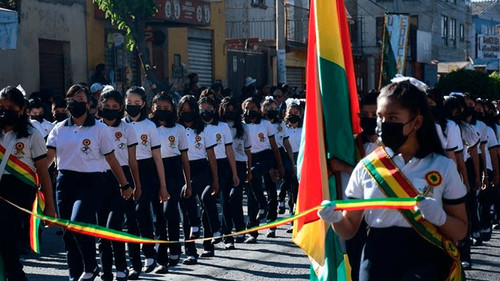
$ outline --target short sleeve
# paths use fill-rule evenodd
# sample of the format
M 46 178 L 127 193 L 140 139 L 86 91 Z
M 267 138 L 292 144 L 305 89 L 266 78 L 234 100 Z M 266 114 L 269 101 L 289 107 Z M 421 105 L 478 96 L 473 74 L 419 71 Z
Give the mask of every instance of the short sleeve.
M 481 129 L 479 131 L 481 142 L 482 143 L 486 143 L 488 139 L 488 135 L 487 130 L 488 126 L 486 124 L 482 123 L 481 124 Z
M 179 141 L 179 151 L 187 151 L 189 147 L 186 130 L 181 126 L 179 125 L 176 126 L 177 129 Z
M 366 173 L 362 165 L 362 162 L 358 162 L 352 173 L 346 188 L 345 193 L 346 197 L 349 198 L 363 199 L 364 197 L 363 187 L 362 184 L 362 180 L 364 177 L 363 173 Z
M 205 126 L 203 133 L 202 132 L 205 145 L 205 148 L 212 148 L 216 146 L 217 144 L 216 134 L 213 131 L 212 133 L 211 127 L 215 127 L 213 126 Z
M 498 141 L 492 128 L 488 127 L 487 129 L 488 143 L 488 149 L 490 149 L 498 146 Z
M 230 128 L 229 127 L 227 123 L 221 123 L 222 125 L 222 131 L 224 138 L 225 145 L 228 145 L 233 143 L 233 139 Z
M 63 125 L 66 121 L 65 121 L 58 123 L 51 131 L 48 136 L 47 140 L 46 145 L 47 148 L 51 148 L 56 149 L 57 145 L 57 140 L 59 131 Z
M 446 159 L 450 162 L 448 166 L 447 172 L 443 180 L 444 187 L 443 192 L 442 199 L 444 204 L 462 203 L 465 196 L 467 192 L 466 188 L 461 179 L 460 175 L 459 175 L 455 165 L 452 162 L 452 160 Z
M 138 144 L 138 139 L 135 131 L 133 127 L 132 127 L 126 123 L 126 131 L 125 131 L 127 142 L 127 146 L 130 147 L 134 146 Z
M 113 152 L 114 150 L 114 144 L 113 139 L 109 130 L 101 123 L 98 125 L 103 125 L 98 129 L 100 130 L 99 135 L 100 136 L 99 141 L 99 145 L 100 153 L 103 155 L 107 155 Z
M 457 151 L 459 149 L 463 149 L 463 147 L 459 128 L 458 127 L 454 122 L 448 122 L 447 127 L 447 141 L 446 150 L 453 150 Z
M 34 131 L 30 136 L 31 147 L 30 148 L 31 157 L 34 161 L 38 161 L 37 160 L 45 157 L 47 153 L 47 147 L 43 138 L 41 134 L 38 130 L 32 130 Z
M 472 147 L 479 143 L 480 139 L 480 137 L 476 129 L 474 128 L 469 124 L 463 122 L 460 126 L 461 135 L 464 142 L 468 147 Z
M 160 148 L 161 147 L 161 143 L 160 139 L 159 132 L 154 125 L 154 123 L 150 122 L 149 131 L 150 140 L 151 150 Z
M 249 130 L 247 126 L 243 126 L 244 132 L 243 138 L 244 144 L 244 149 L 250 149 L 252 145 L 251 140 L 249 136 L 250 136 L 250 134 Z

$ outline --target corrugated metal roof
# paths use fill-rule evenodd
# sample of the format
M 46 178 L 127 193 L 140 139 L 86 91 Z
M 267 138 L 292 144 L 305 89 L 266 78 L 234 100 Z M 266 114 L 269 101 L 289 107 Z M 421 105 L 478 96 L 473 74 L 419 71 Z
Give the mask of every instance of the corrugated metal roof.
M 493 0 L 489 1 L 479 1 L 471 2 L 472 14 L 473 15 L 480 15 L 487 10 L 492 6 L 498 2 L 499 1 Z

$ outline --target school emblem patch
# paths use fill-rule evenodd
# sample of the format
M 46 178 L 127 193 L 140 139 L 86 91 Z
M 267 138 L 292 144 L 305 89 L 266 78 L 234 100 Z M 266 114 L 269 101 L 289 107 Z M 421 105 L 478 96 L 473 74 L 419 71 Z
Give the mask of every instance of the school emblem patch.
M 438 186 L 442 183 L 442 177 L 440 173 L 436 171 L 431 171 L 425 175 L 425 179 L 428 185 L 433 187 Z
M 258 136 L 260 141 L 263 142 L 265 141 L 265 137 L 263 133 L 259 133 Z
M 86 154 L 89 154 L 91 151 L 90 144 L 91 146 L 91 140 L 89 139 L 84 139 L 82 143 L 83 145 L 83 147 L 81 149 L 82 152 Z
M 217 143 L 221 143 L 222 139 L 222 135 L 219 133 L 216 134 L 216 139 Z
M 281 133 L 283 129 L 284 128 L 280 125 L 277 127 L 277 131 Z
M 142 134 L 140 138 L 141 138 L 142 144 L 146 146 L 148 143 L 148 136 L 146 134 Z
M 115 135 L 116 141 L 120 141 L 121 137 L 123 136 L 121 132 L 116 132 Z
M 195 145 L 196 148 L 200 149 L 202 145 L 201 142 L 202 138 L 200 136 L 196 136 L 195 141 L 196 142 Z
M 25 146 L 23 142 L 17 142 L 15 145 L 16 153 L 14 154 L 19 155 L 24 155 L 24 154 L 23 150 Z
M 175 140 L 176 140 L 175 136 L 169 136 L 168 138 L 170 145 L 171 148 L 175 148 Z

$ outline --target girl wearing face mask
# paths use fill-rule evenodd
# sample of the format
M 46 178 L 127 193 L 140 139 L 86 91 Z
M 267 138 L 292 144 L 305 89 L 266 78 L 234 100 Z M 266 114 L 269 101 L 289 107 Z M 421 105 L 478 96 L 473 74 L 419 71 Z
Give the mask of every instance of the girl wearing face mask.
M 170 196 L 167 191 L 166 186 L 163 163 L 161 156 L 161 143 L 158 131 L 154 123 L 146 118 L 146 93 L 142 88 L 136 87 L 132 87 L 126 91 L 126 105 L 125 110 L 127 115 L 123 120 L 133 127 L 138 138 L 138 144 L 136 150 L 136 156 L 138 163 L 139 173 L 142 189 L 142 194 L 137 202 L 136 211 L 137 220 L 141 236 L 149 238 L 154 238 L 153 231 L 153 221 L 150 210 L 153 201 L 166 202 Z M 142 270 L 140 259 L 139 245 L 130 243 L 129 246 L 129 253 L 133 269 L 129 275 L 129 280 L 137 280 Z M 157 259 L 157 254 L 153 244 L 142 244 L 142 250 L 146 259 L 145 261 L 144 272 L 148 273 L 153 271 L 156 267 Z
M 24 95 L 16 88 L 8 86 L 0 90 L 0 146 L 3 152 L 3 159 L 7 158 L 11 161 L 5 163 L 0 172 L 0 196 L 26 209 L 31 209 L 38 187 L 35 181 L 37 174 L 46 202 L 45 215 L 54 217 L 55 213 L 50 176 L 47 169 L 47 149 L 42 135 L 31 125 L 25 112 Z M 5 274 L 9 280 L 27 280 L 20 261 L 16 242 L 20 235 L 21 223 L 26 215 L 1 199 L 0 204 L 0 221 L 4 227 L 0 232 L 0 254 L 3 260 L 4 271 L 0 274 Z M 25 178 L 14 172 L 13 160 L 21 162 L 25 170 L 30 176 L 32 184 L 26 183 Z M 0 276 L 3 280 L 6 276 Z
M 218 112 L 215 111 L 216 106 L 214 100 L 208 97 L 203 97 L 198 102 L 202 121 L 206 124 L 206 130 L 215 135 L 217 144 L 214 148 L 215 156 L 217 160 L 218 179 L 221 193 L 220 197 L 223 213 L 223 218 L 229 217 L 231 215 L 226 212 L 230 211 L 228 208 L 229 193 L 231 190 L 231 186 L 238 186 L 240 181 L 237 173 L 236 164 L 233 148 L 233 138 L 228 124 L 219 120 Z M 214 240 L 204 242 L 204 247 L 206 252 L 205 255 L 213 255 L 213 245 L 221 241 L 221 239 L 214 239 Z M 201 96 L 208 96 L 215 94 L 211 90 L 205 90 Z M 225 234 L 231 233 L 228 227 L 223 226 Z M 214 233 L 214 237 L 220 236 L 220 232 Z M 210 95 L 205 94 L 205 92 L 212 92 Z M 223 223 L 225 223 L 226 219 L 223 219 Z M 231 170 L 231 174 L 227 172 Z
M 278 106 L 272 97 L 268 96 L 262 104 L 263 111 L 262 116 L 270 121 L 276 133 L 275 138 L 278 147 L 285 172 L 284 178 L 281 182 L 277 183 L 274 182 L 269 175 L 265 175 L 265 181 L 268 198 L 268 205 L 269 211 L 267 217 L 268 222 L 276 220 L 278 213 L 284 214 L 285 210 L 285 202 L 286 193 L 289 192 L 291 197 L 291 187 L 290 187 L 292 179 L 295 175 L 295 167 L 293 154 L 288 137 L 285 123 L 279 117 Z M 270 238 L 276 237 L 275 228 L 270 228 L 266 236 Z M 277 188 L 277 184 L 280 184 L 280 193 L 279 200 L 278 202 Z M 271 173 L 276 174 L 275 169 Z M 290 213 L 292 213 L 294 209 L 290 209 Z M 290 203 L 293 200 L 289 200 Z
M 247 125 L 242 123 L 241 117 L 240 106 L 235 100 L 230 97 L 226 97 L 221 101 L 220 114 L 221 118 L 227 123 L 231 131 L 233 142 L 232 147 L 236 163 L 237 173 L 240 183 L 238 186 L 234 186 L 231 182 L 227 182 L 225 187 L 223 196 L 225 204 L 223 204 L 223 219 L 222 224 L 223 230 L 223 234 L 231 234 L 234 225 L 235 232 L 243 231 L 245 227 L 242 202 L 243 200 L 243 188 L 245 184 L 250 182 L 251 178 L 251 145 Z M 244 242 L 244 235 L 238 235 L 235 240 L 232 236 L 224 239 L 225 249 L 234 249 L 234 242 L 239 243 Z
M 212 237 L 214 232 L 220 231 L 220 224 L 216 202 L 216 197 L 219 191 L 218 170 L 214 148 L 217 144 L 215 133 L 210 131 L 201 120 L 198 105 L 194 96 L 189 95 L 181 98 L 178 107 L 179 123 L 185 127 L 188 143 L 188 156 L 191 174 L 192 196 L 181 199 L 181 206 L 183 214 L 183 224 L 185 239 L 195 239 L 200 237 L 200 220 L 198 207 L 196 198 L 198 197 L 201 203 L 204 232 L 205 238 Z M 187 257 L 182 263 L 192 265 L 197 263 L 198 256 L 194 242 L 185 242 L 185 252 Z M 213 256 L 213 252 L 208 252 L 213 245 L 207 239 L 208 243 L 204 243 L 205 257 Z
M 180 231 L 180 220 L 179 205 L 180 195 L 184 198 L 189 198 L 192 192 L 191 183 L 191 178 L 188 154 L 188 142 L 185 128 L 181 125 L 177 123 L 177 115 L 173 100 L 166 92 L 161 92 L 153 98 L 152 116 L 151 120 L 155 123 L 159 132 L 161 144 L 161 152 L 167 185 L 167 191 L 171 196 L 167 204 L 163 204 L 166 225 L 162 225 L 165 221 L 157 217 L 157 227 L 163 230 L 168 229 L 168 239 L 172 241 L 179 241 Z M 178 264 L 181 252 L 181 247 L 180 243 L 170 244 L 160 244 L 158 250 L 158 263 L 163 266 L 156 273 L 166 271 L 167 266 L 174 266 Z M 170 256 L 167 261 L 167 247 L 170 252 Z M 185 184 L 187 188 L 181 190 Z M 167 237 L 161 238 L 165 240 Z
M 457 252 L 453 242 L 465 237 L 467 229 L 467 217 L 464 203 L 466 190 L 460 179 L 453 161 L 445 157 L 429 109 L 424 90 L 420 90 L 420 84 L 412 78 L 404 78 L 397 82 L 392 83 L 382 89 L 377 104 L 377 113 L 381 140 L 385 145 L 366 157 L 355 167 L 345 193 L 348 198 L 362 199 L 392 197 L 413 197 L 419 194 L 426 198 L 418 202 L 418 210 L 401 210 L 375 209 L 362 211 L 336 211 L 334 206 L 322 209 L 317 213 L 321 218 L 332 225 L 335 231 L 344 239 L 350 239 L 357 231 L 363 217 L 370 228 L 364 249 L 358 280 L 446 280 L 450 275 L 455 276 L 461 275 L 460 261 L 453 253 Z
M 56 186 L 59 215 L 61 218 L 86 223 L 95 223 L 96 212 L 102 208 L 102 198 L 103 190 L 106 190 L 106 171 L 110 169 L 117 179 L 124 198 L 129 199 L 132 193 L 131 186 L 127 180 L 121 167 L 114 153 L 115 148 L 112 137 L 106 125 L 98 121 L 87 112 L 90 106 L 88 90 L 82 85 L 76 84 L 69 88 L 66 95 L 67 107 L 71 117 L 57 124 L 48 136 L 47 143 L 48 150 L 47 154 L 50 165 L 56 157 L 57 162 L 58 174 Z M 64 230 L 63 236 L 67 257 L 70 280 L 94 280 L 99 272 L 95 255 L 96 251 L 94 238 Z
M 242 108 L 244 112 L 244 122 L 247 126 L 249 131 L 249 136 L 252 145 L 251 149 L 252 157 L 252 169 L 251 191 L 248 200 L 248 211 L 249 221 L 247 227 L 250 228 L 259 225 L 261 219 L 265 218 L 268 210 L 267 202 L 262 184 L 263 179 L 276 165 L 278 169 L 280 178 L 284 177 L 284 169 L 282 164 L 281 157 L 275 138 L 276 133 L 270 121 L 261 117 L 261 111 L 260 104 L 252 98 L 247 98 L 242 104 Z M 258 233 L 254 232 L 250 234 L 250 237 L 244 242 L 249 243 L 256 243 L 257 239 Z
M 33 98 L 35 99 L 30 99 L 28 103 L 28 114 L 30 117 L 30 121 L 34 128 L 35 127 L 42 135 L 46 140 L 46 138 L 54 126 L 52 123 L 44 119 L 43 116 L 44 111 L 43 110 L 43 105 L 42 101 L 38 98 Z
M 131 188 L 121 189 L 110 168 L 106 172 L 106 185 L 104 190 L 102 199 L 104 203 L 101 209 L 98 213 L 98 224 L 112 229 L 121 230 L 124 220 L 124 215 L 128 205 L 135 206 L 134 201 L 138 200 L 141 194 L 141 187 L 139 179 L 139 172 L 136 157 L 137 137 L 133 128 L 127 123 L 121 120 L 124 113 L 124 100 L 122 94 L 115 90 L 110 89 L 102 93 L 99 100 L 98 109 L 99 115 L 103 118 L 99 121 L 105 124 L 113 137 L 115 153 L 117 159 L 129 183 L 131 183 Z M 114 256 L 116 271 L 116 280 L 127 281 L 127 264 L 125 250 L 125 244 L 121 242 L 110 241 L 105 239 L 99 239 L 98 243 L 101 257 L 101 263 L 103 271 L 102 280 L 113 280 L 112 268 Z M 131 197 L 133 200 L 126 199 Z M 127 228 L 133 228 L 133 226 Z

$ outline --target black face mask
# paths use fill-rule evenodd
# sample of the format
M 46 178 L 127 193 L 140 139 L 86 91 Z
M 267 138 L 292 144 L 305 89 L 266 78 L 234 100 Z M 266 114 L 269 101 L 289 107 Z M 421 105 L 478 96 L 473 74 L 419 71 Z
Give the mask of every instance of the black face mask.
M 236 120 L 238 116 L 238 112 L 234 111 L 226 111 L 223 116 L 223 119 L 232 121 Z
M 360 125 L 362 128 L 364 133 L 368 135 L 372 135 L 376 133 L 377 122 L 377 118 L 363 117 L 362 117 L 360 121 Z
M 404 135 L 403 132 L 404 126 L 412 121 L 415 117 L 406 122 L 407 123 L 385 122 L 379 123 L 377 129 L 379 136 L 384 145 L 392 149 L 396 153 L 399 149 L 408 139 L 409 135 Z
M 182 112 L 180 115 L 180 117 L 181 121 L 186 122 L 193 122 L 195 117 L 193 113 L 191 112 Z
M 41 123 L 42 121 L 43 123 L 43 115 L 33 115 L 29 117 L 33 120 L 35 120 Z
M 297 123 L 299 122 L 301 118 L 298 115 L 292 114 L 293 115 L 289 115 L 287 119 L 290 123 Z
M 464 109 L 463 113 L 462 111 L 462 116 L 463 120 L 464 120 L 471 116 L 475 113 L 474 107 L 472 107 L 466 106 Z
M 460 115 L 454 115 L 456 116 L 452 116 L 450 119 L 454 121 L 455 123 L 459 124 L 460 121 L 461 123 L 462 119 Z
M 56 113 L 55 116 L 54 115 L 56 121 L 59 122 L 60 122 L 68 118 L 68 115 L 65 113 Z
M 279 114 L 278 110 L 268 110 L 267 113 L 267 118 L 270 120 L 274 120 L 278 118 L 278 114 Z
M 127 112 L 129 116 L 133 117 L 137 117 L 141 112 L 141 106 L 139 105 L 126 105 L 126 112 Z
M 104 109 L 100 110 L 98 114 L 104 119 L 109 120 L 114 120 L 119 118 L 120 116 L 120 112 L 119 110 L 115 110 L 107 108 L 102 108 Z
M 211 111 L 205 111 L 201 113 L 200 114 L 201 119 L 205 122 L 210 122 L 214 117 L 214 113 Z
M 12 126 L 15 125 L 18 120 L 19 120 L 18 111 L 10 110 L 0 110 L 0 122 L 4 125 Z
M 159 121 L 161 122 L 174 123 L 176 117 L 174 112 L 173 111 L 163 110 L 156 110 L 155 115 L 158 120 Z
M 73 118 L 78 118 L 84 115 L 87 111 L 87 102 L 82 102 L 74 101 L 70 103 L 69 103 L 67 107 L 67 108 Z
M 250 110 L 245 113 L 245 119 L 250 120 L 255 119 L 259 116 L 259 112 L 255 110 Z

